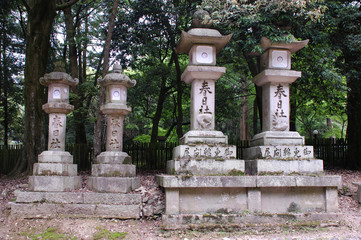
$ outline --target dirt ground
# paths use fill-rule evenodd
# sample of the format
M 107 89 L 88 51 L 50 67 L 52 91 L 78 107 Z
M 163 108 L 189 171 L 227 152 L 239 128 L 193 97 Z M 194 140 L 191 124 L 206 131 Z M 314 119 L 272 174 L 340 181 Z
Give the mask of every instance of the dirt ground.
M 6 204 L 15 198 L 13 192 L 17 189 L 27 189 L 27 178 L 15 179 L 8 179 L 0 176 L 0 239 L 133 239 L 179 239 L 183 240 L 200 239 L 220 239 L 224 240 L 247 239 L 313 239 L 357 239 L 361 240 L 361 215 L 360 206 L 356 200 L 356 188 L 351 182 L 361 181 L 361 171 L 332 170 L 334 171 L 326 171 L 326 174 L 335 175 L 341 175 L 343 182 L 343 188 L 339 193 L 340 212 L 344 215 L 340 224 L 332 224 L 317 226 L 307 226 L 289 227 L 286 225 L 281 226 L 265 227 L 243 228 L 232 231 L 214 231 L 210 230 L 204 231 L 189 230 L 167 231 L 162 230 L 160 217 L 144 218 L 140 220 L 127 220 L 81 219 L 63 218 L 57 219 L 34 219 L 20 220 L 8 218 L 7 214 Z M 154 172 L 144 172 L 139 174 L 143 187 L 150 191 L 154 191 L 156 185 L 154 176 Z

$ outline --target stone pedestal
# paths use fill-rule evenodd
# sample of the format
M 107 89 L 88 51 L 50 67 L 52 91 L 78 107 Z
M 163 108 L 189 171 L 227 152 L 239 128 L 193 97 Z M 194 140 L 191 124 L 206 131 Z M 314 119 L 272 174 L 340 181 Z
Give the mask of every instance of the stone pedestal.
M 88 187 L 94 191 L 99 192 L 122 193 L 127 193 L 135 189 L 140 187 L 140 179 L 136 177 L 136 167 L 132 164 L 130 156 L 126 153 L 122 152 L 123 146 L 123 126 L 124 116 L 128 114 L 132 109 L 126 105 L 127 95 L 127 88 L 132 87 L 136 84 L 135 80 L 131 80 L 121 72 L 121 65 L 115 65 L 112 73 L 107 74 L 104 78 L 99 80 L 100 84 L 106 87 L 106 103 L 101 106 L 101 112 L 107 116 L 107 130 L 106 151 L 97 156 L 93 165 L 92 166 L 92 176 L 88 178 Z
M 77 165 L 73 163 L 73 157 L 69 153 L 65 151 L 66 117 L 73 109 L 73 106 L 69 104 L 69 86 L 73 86 L 77 85 L 78 81 L 77 79 L 72 79 L 71 76 L 64 72 L 60 65 L 59 68 L 40 79 L 40 83 L 48 87 L 48 103 L 43 105 L 43 110 L 49 114 L 48 150 L 41 153 L 38 157 L 38 163 L 35 163 L 33 169 L 33 176 L 29 176 L 29 189 L 32 191 L 54 191 L 58 192 L 75 190 L 81 188 L 81 177 L 77 175 Z

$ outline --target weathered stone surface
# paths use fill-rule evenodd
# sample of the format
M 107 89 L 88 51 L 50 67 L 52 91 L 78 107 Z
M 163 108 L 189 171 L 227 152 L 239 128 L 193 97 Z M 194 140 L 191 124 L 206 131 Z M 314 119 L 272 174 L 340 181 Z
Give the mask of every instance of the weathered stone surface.
M 157 178 L 159 185 L 165 188 L 200 188 L 205 187 L 203 188 L 224 187 L 239 187 L 237 188 L 246 187 L 256 187 L 257 180 L 257 176 L 197 176 L 178 176 L 162 175 L 158 175 Z
M 130 219 L 135 219 L 140 218 L 140 209 L 139 205 L 105 205 L 101 204 L 96 206 L 95 212 L 95 216 L 105 218 Z
M 228 144 L 228 137 L 223 134 L 222 132 L 218 131 L 202 131 L 192 130 L 188 132 L 183 136 L 183 137 L 179 139 L 180 145 L 202 144 Z
M 141 194 L 130 194 L 108 193 L 86 192 L 36 192 L 20 191 L 16 191 L 15 194 L 17 203 L 44 203 L 75 204 L 73 203 L 82 204 L 94 204 L 117 205 L 140 205 L 141 201 Z
M 30 176 L 29 179 L 29 189 L 32 191 L 70 191 L 78 189 L 81 187 L 82 181 L 80 176 Z
M 268 83 L 291 83 L 301 77 L 301 71 L 289 70 L 270 69 L 266 69 L 257 75 L 252 81 L 258 86 L 262 86 Z
M 61 163 L 72 164 L 73 162 L 73 157 L 69 152 L 61 151 L 43 151 L 38 157 L 38 162 L 41 163 Z
M 87 192 L 83 194 L 84 198 L 84 203 L 88 203 L 88 204 L 92 203 L 94 204 L 123 205 L 140 205 L 141 203 L 141 195 L 139 194 L 129 194 L 109 193 L 103 193 Z
M 233 175 L 237 174 L 243 175 L 245 171 L 245 165 L 244 160 L 224 160 L 204 159 L 200 160 L 188 159 L 190 160 L 184 159 L 180 159 L 178 160 L 172 160 L 167 162 L 167 173 L 172 174 L 182 174 L 205 175 Z
M 326 212 L 338 212 L 339 208 L 338 195 L 338 189 L 335 187 L 327 187 L 326 190 L 325 196 L 326 200 L 325 209 L 326 207 Z
M 163 214 L 162 219 L 163 228 L 168 230 L 185 229 L 191 228 L 193 230 L 198 228 L 203 230 L 207 228 L 214 229 L 221 226 L 225 229 L 243 229 L 250 226 L 252 224 L 261 224 L 264 226 L 273 226 L 279 224 L 286 224 L 291 226 L 293 223 L 298 224 L 303 223 L 305 224 L 319 222 L 320 226 L 324 222 L 329 223 L 331 220 L 337 224 L 341 222 L 344 218 L 343 214 L 329 213 L 288 213 L 287 215 L 283 214 L 270 214 L 263 213 L 259 214 L 189 214 Z
M 245 160 L 246 172 L 248 174 L 254 175 L 285 174 L 319 174 L 323 172 L 323 161 L 314 159 L 312 160 L 266 160 L 259 159 L 255 160 Z
M 77 165 L 75 164 L 54 163 L 35 163 L 33 167 L 33 175 L 48 176 L 54 175 L 63 176 L 77 176 Z
M 140 179 L 137 177 L 89 177 L 88 180 L 88 185 L 91 190 L 98 192 L 120 193 L 126 193 L 140 187 Z
M 180 41 L 176 47 L 176 51 L 179 53 L 188 53 L 193 45 L 196 44 L 202 44 L 202 45 L 206 44 L 213 45 L 216 47 L 216 51 L 218 52 L 222 50 L 227 43 L 228 43 L 232 36 L 232 34 L 226 36 L 222 36 L 218 30 L 206 28 L 194 28 L 188 31 L 189 32 L 182 31 L 182 35 Z
M 84 198 L 83 193 L 77 192 L 33 192 L 21 191 L 17 191 L 15 192 L 16 198 L 16 202 L 19 203 L 61 203 L 59 204 L 68 203 L 66 204 L 75 203 L 82 203 L 84 202 Z
M 22 204 L 14 203 L 8 204 L 11 208 L 11 217 L 20 218 L 44 218 L 73 217 L 95 217 L 106 218 L 129 219 L 136 219 L 140 217 L 140 210 L 139 205 L 110 205 L 82 204 L 56 204 L 42 203 L 44 204 L 36 203 Z
M 313 146 L 295 145 L 270 145 L 268 146 L 257 146 L 244 149 L 244 157 L 246 160 L 261 159 L 268 159 L 281 160 L 279 159 L 288 160 L 312 159 L 314 159 L 314 153 Z
M 285 131 L 287 132 L 277 131 L 267 131 L 255 135 L 250 142 L 250 146 L 270 146 L 285 145 L 289 146 L 300 145 L 304 145 L 304 137 L 302 136 L 297 132 Z
M 222 160 L 229 159 L 235 159 L 237 150 L 236 146 L 232 145 L 216 144 L 194 144 L 190 145 L 179 145 L 173 149 L 173 159 L 177 160 L 178 159 L 195 159 L 193 160 L 210 159 Z
M 98 177 L 134 177 L 136 174 L 136 169 L 135 165 L 127 164 L 93 164 L 92 167 L 92 176 Z
M 97 156 L 94 162 L 94 163 L 99 164 L 130 164 L 131 162 L 131 158 L 127 153 L 119 151 L 105 151 L 107 152 L 103 152 Z
M 179 213 L 222 213 L 226 214 L 231 213 L 241 213 L 247 209 L 247 190 L 244 188 L 183 188 L 179 190 L 180 199 L 179 202 Z
M 332 175 L 328 176 L 295 176 L 297 186 L 302 187 L 312 186 L 317 187 L 336 187 L 340 189 L 341 189 L 342 185 L 342 181 L 341 176 L 336 176 L 338 175 L 330 176 Z
M 357 198 L 359 203 L 361 203 L 361 182 L 353 182 L 353 185 L 357 186 Z

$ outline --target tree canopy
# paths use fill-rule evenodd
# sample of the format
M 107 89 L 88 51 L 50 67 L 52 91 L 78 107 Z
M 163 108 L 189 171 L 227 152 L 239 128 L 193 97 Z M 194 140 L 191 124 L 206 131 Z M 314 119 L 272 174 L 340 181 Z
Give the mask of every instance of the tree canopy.
M 181 81 L 181 75 L 188 63 L 188 56 L 176 54 L 175 49 L 182 30 L 189 31 L 193 13 L 200 7 L 210 12 L 214 22 L 213 26 L 223 34 L 233 33 L 232 39 L 217 57 L 217 64 L 227 67 L 227 72 L 216 84 L 216 129 L 224 132 L 231 141 L 249 137 L 261 130 L 261 90 L 252 83 L 251 79 L 260 72 L 259 59 L 255 53 L 261 52 L 260 43 L 261 37 L 266 37 L 275 42 L 283 42 L 310 39 L 307 47 L 292 55 L 292 69 L 302 71 L 302 77 L 291 85 L 291 128 L 308 137 L 312 137 L 313 130 L 318 130 L 321 136 L 328 137 L 332 136 L 348 138 L 349 145 L 348 166 L 352 168 L 361 168 L 357 155 L 361 147 L 361 102 L 358 97 L 361 93 L 360 75 L 361 51 L 360 37 L 361 1 L 286 0 L 280 1 L 257 0 L 249 1 L 198 0 L 172 0 L 168 1 L 154 0 L 115 0 L 111 1 L 97 0 L 26 0 L 10 1 L 0 0 L 0 90 L 1 96 L 0 143 L 5 144 L 12 142 L 22 142 L 25 146 L 23 158 L 18 161 L 17 172 L 30 171 L 39 153 L 45 150 L 47 131 L 46 115 L 40 107 L 46 102 L 46 90 L 39 83 L 39 78 L 52 70 L 55 61 L 62 60 L 66 65 L 67 72 L 79 80 L 79 85 L 72 89 L 71 102 L 76 108 L 68 117 L 67 141 L 75 143 L 98 144 L 98 148 L 104 140 L 104 122 L 100 121 L 99 105 L 102 101 L 102 90 L 97 83 L 97 79 L 105 75 L 115 62 L 120 62 L 126 74 L 137 81 L 137 86 L 128 90 L 128 103 L 133 109 L 125 121 L 124 141 L 148 141 L 154 144 L 160 141 L 176 141 L 189 129 L 190 87 Z

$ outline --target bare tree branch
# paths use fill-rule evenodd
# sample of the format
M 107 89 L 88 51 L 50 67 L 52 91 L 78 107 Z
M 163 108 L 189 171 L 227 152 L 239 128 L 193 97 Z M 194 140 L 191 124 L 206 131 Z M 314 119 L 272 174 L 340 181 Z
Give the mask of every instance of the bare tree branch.
M 79 1 L 80 0 L 71 0 L 67 2 L 62 4 L 58 4 L 56 7 L 56 10 L 64 10 L 66 8 L 70 7 Z M 26 0 L 21 0 L 24 1 Z

